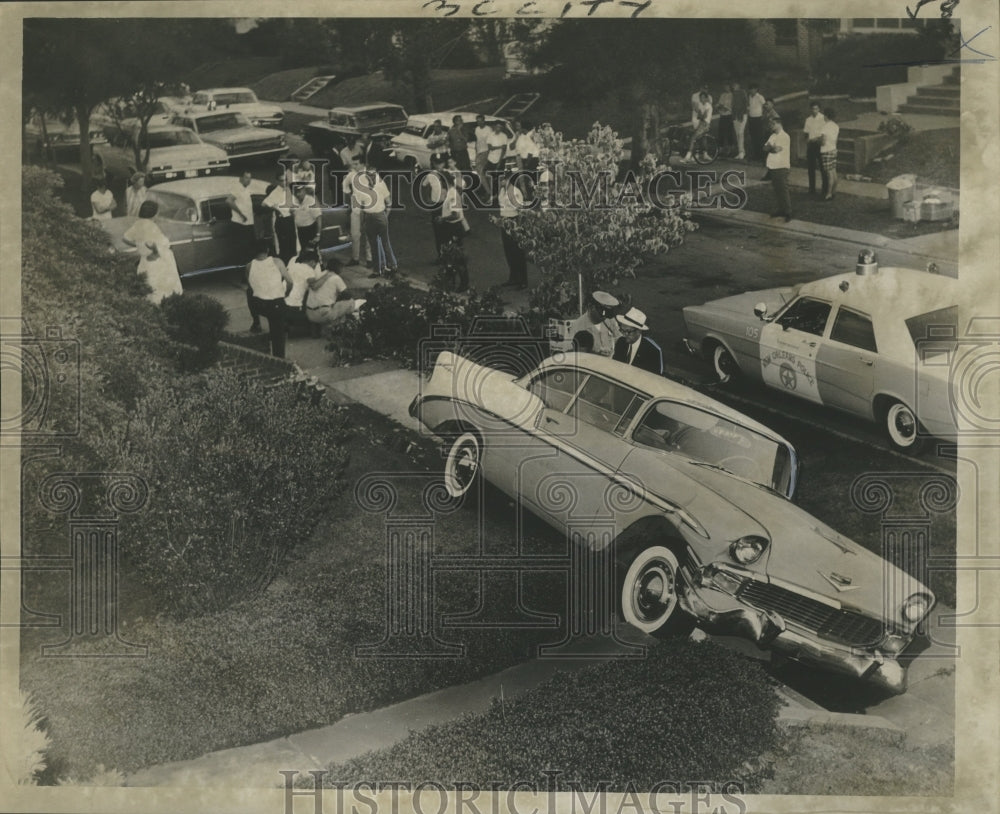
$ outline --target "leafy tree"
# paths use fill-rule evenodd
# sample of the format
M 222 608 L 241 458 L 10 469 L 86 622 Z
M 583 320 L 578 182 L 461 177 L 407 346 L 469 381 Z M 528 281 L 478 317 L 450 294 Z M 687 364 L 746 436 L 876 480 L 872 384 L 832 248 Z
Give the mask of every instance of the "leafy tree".
M 747 21 L 741 20 L 662 19 L 608 20 L 596 25 L 587 20 L 562 20 L 545 31 L 527 58 L 532 65 L 558 65 L 558 78 L 551 86 L 569 98 L 593 100 L 612 95 L 620 97 L 631 111 L 632 167 L 638 167 L 652 142 L 664 106 L 673 99 L 682 106 L 700 82 L 745 76 L 756 68 L 757 62 L 755 49 Z
M 24 95 L 26 104 L 37 104 L 41 110 L 72 112 L 80 128 L 80 159 L 84 189 L 89 188 L 93 173 L 90 137 L 90 118 L 95 107 L 108 99 L 137 95 L 147 99 L 161 86 L 177 78 L 207 56 L 225 53 L 225 45 L 236 35 L 230 24 L 219 20 L 116 18 L 75 19 L 67 18 L 31 18 L 24 21 Z
M 681 244 L 685 235 L 696 228 L 687 211 L 687 201 L 650 197 L 649 188 L 659 170 L 652 154 L 644 156 L 637 173 L 629 172 L 619 179 L 619 163 L 623 155 L 623 143 L 611 128 L 596 122 L 586 140 L 568 140 L 550 128 L 539 128 L 536 132 L 542 166 L 546 167 L 548 180 L 539 186 L 536 206 L 523 210 L 518 217 L 495 219 L 530 255 L 543 274 L 543 282 L 532 294 L 532 306 L 550 316 L 566 316 L 581 308 L 585 293 L 623 277 L 632 277 L 643 259 Z
M 413 109 L 419 112 L 433 111 L 434 105 L 431 90 L 431 71 L 445 59 L 452 48 L 467 36 L 471 22 L 466 20 L 402 18 L 393 21 L 389 47 L 383 64 L 386 76 L 409 90 L 412 98 Z

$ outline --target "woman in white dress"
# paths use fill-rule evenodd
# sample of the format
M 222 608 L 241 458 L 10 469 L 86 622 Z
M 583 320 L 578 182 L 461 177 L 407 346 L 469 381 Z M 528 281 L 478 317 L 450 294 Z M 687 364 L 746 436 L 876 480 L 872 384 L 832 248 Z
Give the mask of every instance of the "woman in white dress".
M 139 207 L 138 218 L 122 237 L 123 242 L 137 248 L 140 257 L 137 272 L 146 275 L 147 281 L 153 291 L 147 298 L 157 306 L 165 297 L 183 292 L 176 262 L 169 241 L 153 219 L 158 210 L 158 204 L 154 201 L 146 200 Z

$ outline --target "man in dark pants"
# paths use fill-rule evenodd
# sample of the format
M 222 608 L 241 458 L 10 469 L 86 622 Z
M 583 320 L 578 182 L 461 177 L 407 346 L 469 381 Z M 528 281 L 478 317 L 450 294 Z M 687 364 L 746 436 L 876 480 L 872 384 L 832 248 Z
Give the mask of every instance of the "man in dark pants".
M 244 171 L 234 186 L 231 194 L 227 196 L 226 202 L 232 211 L 231 221 L 240 236 L 237 240 L 243 251 L 240 261 L 248 260 L 254 256 L 254 248 L 257 240 L 254 225 L 253 199 L 249 190 L 252 178 L 250 171 Z
M 764 108 L 765 98 L 759 91 L 756 84 L 750 86 L 748 100 L 748 134 L 750 138 L 750 143 L 747 151 L 751 159 L 758 160 L 764 157 L 763 147 L 766 137 L 764 123 Z
M 664 374 L 661 348 L 651 339 L 645 335 L 648 330 L 645 313 L 633 306 L 627 312 L 616 317 L 620 327 L 622 335 L 616 342 L 612 358 L 617 361 L 660 375 Z
M 463 171 L 471 171 L 471 165 L 468 147 L 468 140 L 461 115 L 454 115 L 452 126 L 448 132 L 448 148 L 451 156 L 455 161 L 459 169 Z
M 821 155 L 822 132 L 826 124 L 826 120 L 817 101 L 810 104 L 810 114 L 806 119 L 803 127 L 807 141 L 807 158 L 808 190 L 810 195 L 814 195 L 816 191 L 816 171 L 820 170 L 822 178 L 822 186 L 825 191 L 828 187 L 828 179 L 822 166 Z
M 780 117 L 772 120 L 772 134 L 764 145 L 764 150 L 767 154 L 766 163 L 776 198 L 777 208 L 772 217 L 782 217 L 787 223 L 792 219 L 790 196 L 788 186 L 788 178 L 790 171 L 790 136 L 784 131 Z
M 251 332 L 260 333 L 260 317 L 265 317 L 268 321 L 268 327 L 272 355 L 284 359 L 287 329 L 285 311 L 286 284 L 291 282 L 285 265 L 280 259 L 269 254 L 272 247 L 270 241 L 262 240 L 257 245 L 255 258 L 247 265 L 247 301 L 253 322 Z
M 445 184 L 443 172 L 446 159 L 443 154 L 435 153 L 430 158 L 431 168 L 423 177 L 420 183 L 420 204 L 428 206 L 437 261 L 441 261 L 441 251 L 444 240 L 441 225 L 442 207 L 445 195 Z
M 524 197 L 514 181 L 514 174 L 508 171 L 504 174 L 498 198 L 501 239 L 509 271 L 509 280 L 501 285 L 508 287 L 525 288 L 527 284 L 527 263 L 526 254 L 514 238 L 503 226 L 516 219 L 524 205 Z

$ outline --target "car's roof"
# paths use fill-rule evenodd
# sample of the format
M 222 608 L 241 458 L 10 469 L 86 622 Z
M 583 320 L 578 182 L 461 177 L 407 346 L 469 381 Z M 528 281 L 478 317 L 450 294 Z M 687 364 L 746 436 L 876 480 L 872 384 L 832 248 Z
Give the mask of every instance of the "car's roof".
M 241 111 L 235 110 L 230 110 L 225 108 L 213 110 L 208 110 L 207 108 L 195 106 L 187 108 L 177 114 L 191 118 L 205 118 L 213 116 L 226 115 L 243 115 Z
M 213 87 L 211 88 L 205 88 L 194 92 L 197 93 L 220 93 L 253 92 L 249 87 Z
M 590 372 L 602 375 L 645 393 L 656 399 L 662 398 L 681 401 L 696 407 L 701 407 L 787 446 L 792 446 L 788 441 L 768 427 L 721 403 L 671 379 L 611 359 L 598 354 L 570 352 L 547 357 L 539 366 L 538 371 L 561 367 L 574 367 L 583 372 Z
M 801 285 L 798 292 L 801 296 L 813 296 L 839 303 L 868 314 L 874 318 L 904 319 L 936 309 L 956 305 L 959 294 L 957 279 L 916 269 L 893 267 L 882 267 L 870 274 L 846 273 L 832 276 Z M 846 291 L 842 289 L 842 283 L 847 283 Z
M 356 113 L 385 108 L 403 109 L 401 105 L 385 102 L 376 102 L 363 105 L 349 106 L 339 106 L 331 108 L 329 112 L 335 112 Z
M 221 175 L 162 182 L 151 189 L 154 191 L 161 191 L 184 195 L 193 198 L 211 197 L 231 194 L 238 180 L 236 176 Z M 250 189 L 252 193 L 263 193 L 268 183 L 256 179 L 251 179 Z

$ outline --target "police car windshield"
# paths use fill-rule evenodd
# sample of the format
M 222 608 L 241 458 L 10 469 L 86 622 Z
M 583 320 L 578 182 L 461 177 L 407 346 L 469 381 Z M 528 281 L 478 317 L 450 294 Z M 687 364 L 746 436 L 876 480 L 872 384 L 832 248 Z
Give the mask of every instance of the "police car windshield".
M 204 133 L 251 126 L 249 122 L 242 114 L 233 112 L 199 117 L 197 120 L 198 131 Z

